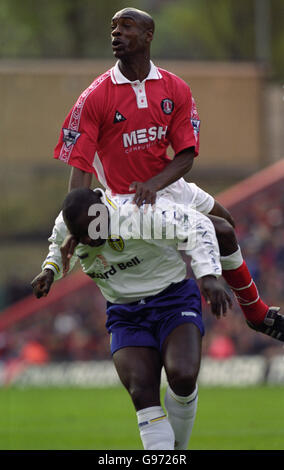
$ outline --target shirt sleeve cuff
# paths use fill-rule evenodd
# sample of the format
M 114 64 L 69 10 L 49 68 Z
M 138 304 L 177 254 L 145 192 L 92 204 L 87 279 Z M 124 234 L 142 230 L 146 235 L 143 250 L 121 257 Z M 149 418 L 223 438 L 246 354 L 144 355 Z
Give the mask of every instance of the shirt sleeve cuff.
M 57 277 L 60 273 L 60 267 L 56 263 L 49 261 L 45 262 L 44 262 L 42 266 L 42 269 L 49 269 L 53 271 L 56 276 L 57 274 Z

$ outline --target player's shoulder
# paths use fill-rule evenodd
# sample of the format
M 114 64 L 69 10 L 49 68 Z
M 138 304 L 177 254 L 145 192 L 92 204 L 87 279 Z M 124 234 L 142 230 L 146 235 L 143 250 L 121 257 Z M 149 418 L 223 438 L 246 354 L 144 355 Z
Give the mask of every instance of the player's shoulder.
M 55 223 L 55 224 L 52 231 L 51 240 L 57 240 L 58 236 L 59 238 L 61 237 L 64 239 L 67 234 L 68 231 L 65 223 L 63 217 L 63 213 L 61 210 L 59 214 L 56 218 Z
M 106 88 L 110 86 L 111 82 L 111 69 L 108 70 L 102 74 L 96 77 L 90 85 L 82 92 L 77 101 L 77 105 L 81 102 L 83 103 L 87 101 L 93 101 L 91 100 L 96 99 L 99 97 L 104 97 L 104 96 L 106 92 Z
M 64 224 L 65 225 L 63 217 L 63 214 L 62 209 L 56 218 L 55 221 L 55 225 L 61 228 Z
M 186 89 L 190 89 L 190 87 L 188 83 L 180 77 L 172 72 L 168 70 L 164 69 L 160 67 L 157 67 L 157 68 L 161 75 L 163 79 L 172 84 L 172 86 L 178 87 Z

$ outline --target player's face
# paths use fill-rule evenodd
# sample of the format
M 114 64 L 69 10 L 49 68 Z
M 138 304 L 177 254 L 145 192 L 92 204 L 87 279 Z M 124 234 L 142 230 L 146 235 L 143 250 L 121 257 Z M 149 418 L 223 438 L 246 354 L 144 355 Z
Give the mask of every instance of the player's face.
M 90 217 L 87 215 L 83 215 L 74 225 L 69 223 L 68 228 L 71 234 L 77 239 L 78 243 L 91 246 L 92 247 L 96 247 L 100 246 L 105 243 L 106 240 L 101 238 L 97 238 L 95 239 L 90 237 L 89 232 L 89 226 L 91 222 L 96 218 L 94 217 Z M 98 232 L 100 228 L 98 224 Z
M 89 237 L 88 233 L 84 233 L 80 235 L 78 239 L 79 243 L 93 247 L 97 247 L 103 245 L 105 242 L 105 240 L 99 238 L 95 240 Z
M 121 14 L 117 13 L 113 18 L 111 24 L 111 29 L 112 47 L 115 58 L 121 58 L 142 53 L 148 48 L 152 38 L 152 32 L 146 29 L 142 20 L 134 14 L 129 13 L 125 14 Z

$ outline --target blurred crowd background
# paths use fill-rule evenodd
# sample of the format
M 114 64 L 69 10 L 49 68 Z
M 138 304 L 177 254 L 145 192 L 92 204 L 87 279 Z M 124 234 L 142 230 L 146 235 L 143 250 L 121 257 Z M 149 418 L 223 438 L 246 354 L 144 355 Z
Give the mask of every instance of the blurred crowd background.
M 97 0 L 2 0 L 0 6 L 0 97 L 3 107 L 0 134 L 1 144 L 0 257 L 0 312 L 31 294 L 30 282 L 39 271 L 47 250 L 47 240 L 66 191 L 70 169 L 52 159 L 52 154 L 64 116 L 80 93 L 98 75 L 114 64 L 110 44 L 110 19 L 117 10 L 129 6 L 146 10 L 155 18 L 156 30 L 152 51 L 154 62 L 183 77 L 191 86 L 201 117 L 201 144 L 200 153 L 189 178 L 214 195 L 283 158 L 284 80 L 283 51 L 284 47 L 283 0 L 146 0 L 128 2 L 116 0 L 105 2 Z M 18 359 L 31 363 L 103 359 L 110 358 L 109 339 L 105 329 L 105 303 L 94 284 L 90 282 L 50 307 L 41 306 L 36 313 L 0 332 L 0 361 L 8 362 Z M 283 178 L 229 208 L 236 220 L 238 238 L 245 258 L 263 299 L 270 305 L 284 306 L 284 207 Z M 203 344 L 204 354 L 219 359 L 236 355 L 262 354 L 268 357 L 284 352 L 281 343 L 249 329 L 235 301 L 233 311 L 224 319 L 217 321 L 204 304 L 206 334 Z

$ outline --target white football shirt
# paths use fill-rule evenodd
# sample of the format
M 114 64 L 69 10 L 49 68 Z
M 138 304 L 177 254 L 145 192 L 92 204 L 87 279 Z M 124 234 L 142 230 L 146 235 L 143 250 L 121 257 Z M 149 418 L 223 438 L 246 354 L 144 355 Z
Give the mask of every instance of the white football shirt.
M 106 299 L 113 303 L 128 303 L 158 294 L 172 283 L 181 282 L 186 276 L 186 265 L 181 256 L 179 248 L 185 249 L 187 254 L 191 257 L 191 265 L 194 275 L 198 279 L 206 275 L 220 276 L 222 272 L 220 262 L 220 253 L 213 224 L 206 216 L 187 206 L 179 206 L 162 197 L 158 199 L 155 212 L 150 209 L 145 213 L 143 206 L 139 210 L 127 199 L 119 205 L 105 195 L 100 188 L 103 201 L 109 211 L 111 224 L 109 235 L 105 243 L 98 247 L 92 247 L 88 245 L 78 244 L 70 264 L 70 270 L 79 257 L 83 271 L 93 279 Z M 59 279 L 62 275 L 62 267 L 60 247 L 68 231 L 61 212 L 56 220 L 50 240 L 49 254 L 41 267 L 52 269 L 55 274 L 55 279 Z

